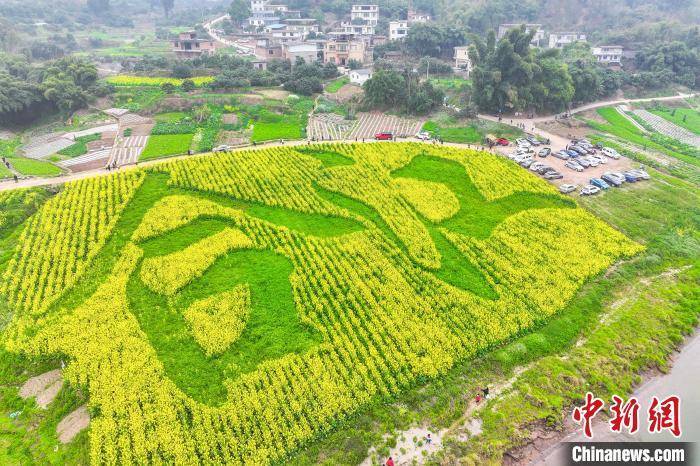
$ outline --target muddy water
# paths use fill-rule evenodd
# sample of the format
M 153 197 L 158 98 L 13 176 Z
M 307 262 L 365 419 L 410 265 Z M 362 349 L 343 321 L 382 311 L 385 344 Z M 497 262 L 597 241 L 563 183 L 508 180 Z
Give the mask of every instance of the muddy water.
M 700 334 L 696 333 L 683 348 L 681 352 L 674 358 L 673 365 L 669 373 L 649 379 L 634 392 L 640 403 L 640 431 L 633 435 L 612 433 L 605 422 L 599 422 L 594 425 L 594 440 L 605 442 L 619 441 L 636 442 L 649 441 L 666 442 L 677 441 L 700 442 Z M 651 434 L 646 431 L 647 424 L 646 412 L 654 395 L 661 399 L 674 394 L 681 398 L 681 438 L 677 439 L 671 434 L 667 432 Z M 566 450 L 564 444 L 560 443 L 544 452 L 540 458 L 529 464 L 539 466 L 557 466 L 566 464 Z M 576 432 L 566 437 L 562 442 L 578 441 L 587 441 L 579 428 Z M 700 464 L 700 458 L 696 458 L 696 464 Z

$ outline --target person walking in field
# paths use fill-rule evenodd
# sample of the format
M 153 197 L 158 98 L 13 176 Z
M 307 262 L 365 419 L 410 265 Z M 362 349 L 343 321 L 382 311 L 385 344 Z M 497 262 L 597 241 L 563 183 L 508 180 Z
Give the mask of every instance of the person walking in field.
M 489 394 L 489 389 L 487 385 L 486 387 L 482 388 L 483 398 L 486 399 L 488 398 Z
M 431 445 L 432 441 L 431 435 L 429 432 L 426 436 L 425 440 L 427 445 Z
M 385 466 L 395 466 L 394 462 L 392 458 L 393 457 L 389 457 L 385 464 Z

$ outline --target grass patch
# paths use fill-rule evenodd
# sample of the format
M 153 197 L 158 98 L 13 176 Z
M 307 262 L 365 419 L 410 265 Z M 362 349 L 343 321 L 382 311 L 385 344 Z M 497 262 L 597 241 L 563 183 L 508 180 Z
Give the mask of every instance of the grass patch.
M 30 159 L 28 158 L 18 157 L 10 159 L 10 162 L 15 169 L 16 170 L 23 175 L 32 176 L 56 176 L 62 173 L 62 170 L 58 167 L 47 161 Z
M 487 134 L 493 134 L 499 137 L 514 138 L 522 135 L 522 131 L 507 125 L 481 120 L 470 121 L 466 125 L 462 122 L 450 116 L 442 116 L 441 118 L 429 120 L 424 124 L 422 130 L 430 132 L 433 137 L 449 142 L 469 144 L 481 144 Z
M 663 107 L 659 108 L 651 108 L 649 111 L 667 120 L 696 134 L 700 134 L 700 113 L 698 110 L 685 108 L 670 108 Z
M 96 133 L 94 134 L 88 135 L 76 138 L 74 144 L 58 151 L 58 154 L 70 157 L 75 157 L 83 155 L 87 153 L 88 149 L 87 145 L 89 142 L 96 141 L 101 139 L 101 133 Z
M 166 156 L 184 154 L 189 151 L 193 136 L 193 134 L 169 134 L 165 135 L 153 135 L 149 137 L 147 144 L 140 156 L 140 160 L 146 160 Z
M 329 93 L 336 93 L 342 87 L 350 82 L 349 78 L 346 76 L 342 76 L 332 81 L 325 86 L 325 91 Z
M 178 122 L 189 116 L 184 112 L 167 112 L 165 113 L 160 113 L 155 115 L 154 118 L 156 122 L 160 122 L 171 123 Z

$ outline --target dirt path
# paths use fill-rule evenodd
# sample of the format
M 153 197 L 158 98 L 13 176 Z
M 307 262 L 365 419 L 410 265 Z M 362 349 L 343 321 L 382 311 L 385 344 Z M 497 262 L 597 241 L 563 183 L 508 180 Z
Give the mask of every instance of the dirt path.
M 19 396 L 24 399 L 35 397 L 37 405 L 45 410 L 54 399 L 63 386 L 62 374 L 60 369 L 56 369 L 51 371 L 32 377 L 26 381 L 19 391 Z
M 69 414 L 59 422 L 56 428 L 57 436 L 60 442 L 64 444 L 68 443 L 81 431 L 88 427 L 90 420 L 90 416 L 88 411 L 86 405 L 83 405 L 78 408 Z

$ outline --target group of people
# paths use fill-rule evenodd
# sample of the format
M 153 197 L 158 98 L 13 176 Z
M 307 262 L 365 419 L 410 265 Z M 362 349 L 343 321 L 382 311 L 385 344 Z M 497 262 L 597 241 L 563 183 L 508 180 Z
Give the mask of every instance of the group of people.
M 116 161 L 115 161 L 110 164 L 108 164 L 105 168 L 109 171 L 113 170 L 117 170 L 119 167 Z
M 7 168 L 9 171 L 12 168 L 8 160 L 3 155 L 2 160 L 2 162 Z M 18 183 L 18 176 L 15 174 L 13 174 L 13 178 L 15 183 Z

